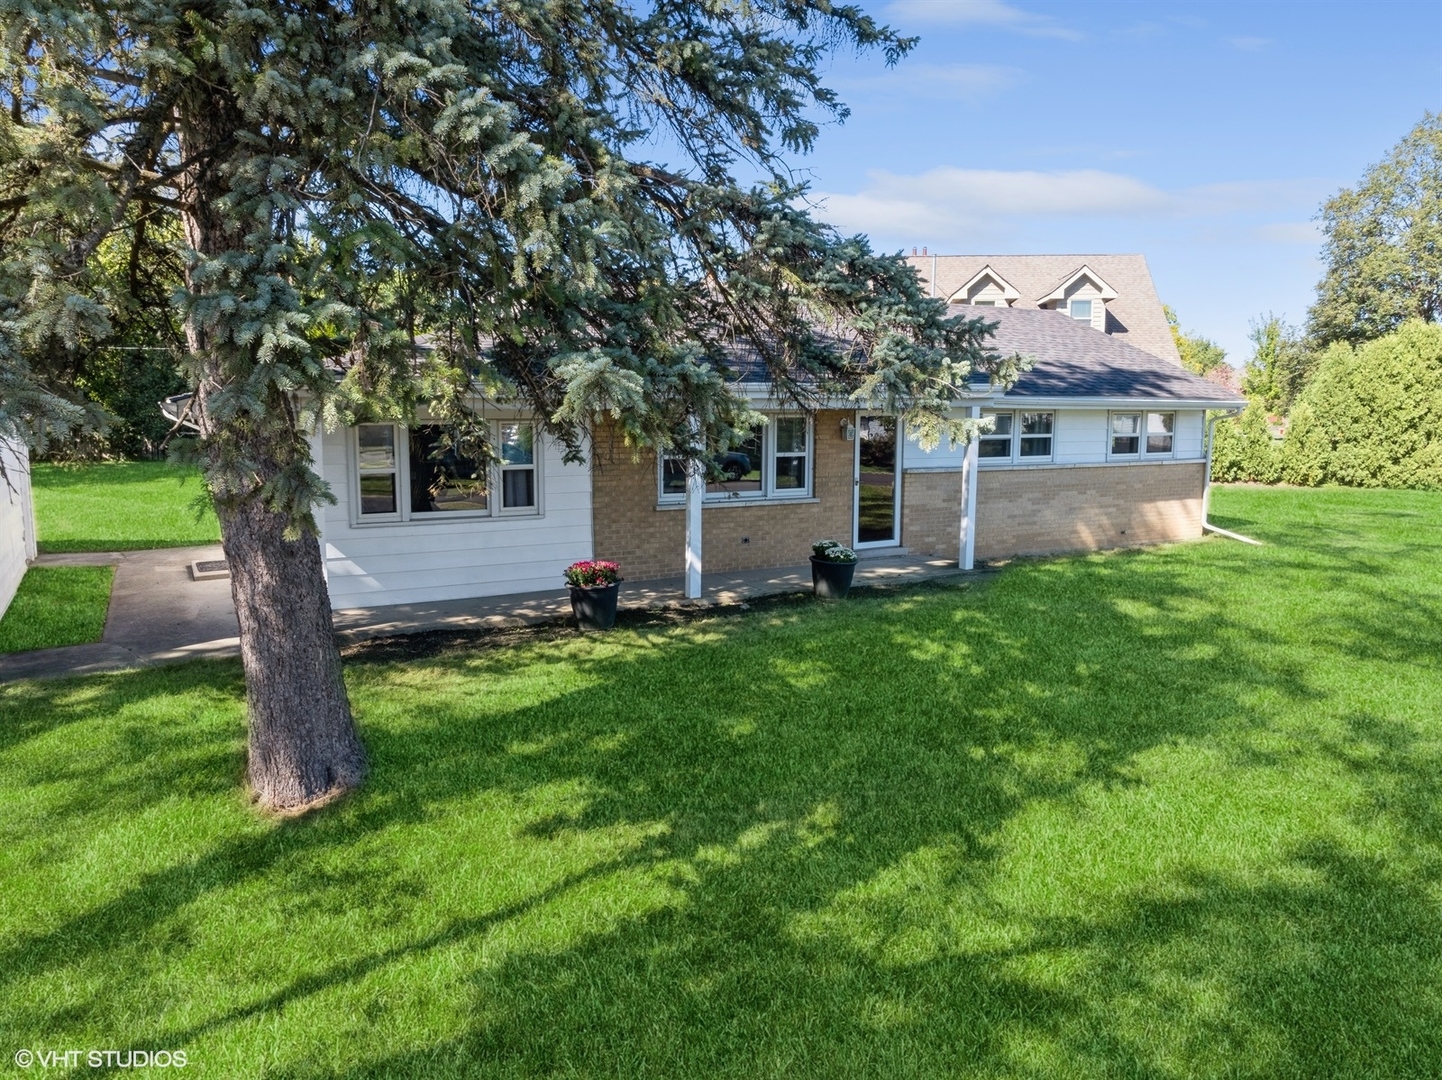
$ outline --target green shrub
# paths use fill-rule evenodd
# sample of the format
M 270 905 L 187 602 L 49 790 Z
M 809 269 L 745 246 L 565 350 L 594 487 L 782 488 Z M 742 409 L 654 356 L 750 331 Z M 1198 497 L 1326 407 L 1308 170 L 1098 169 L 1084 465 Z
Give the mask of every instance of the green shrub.
M 1325 353 L 1294 414 L 1283 456 L 1285 470 L 1299 483 L 1333 482 L 1349 486 L 1442 489 L 1442 326 L 1413 320 L 1393 333 L 1353 349 L 1337 343 Z
M 1279 454 L 1269 427 L 1265 410 L 1261 402 L 1254 402 L 1238 417 L 1217 422 L 1212 455 L 1212 477 L 1215 481 L 1274 483 L 1280 478 Z
M 1317 486 L 1326 482 L 1331 452 L 1331 444 L 1316 418 L 1315 413 L 1308 402 L 1302 401 L 1293 406 L 1286 435 L 1280 449 L 1279 471 L 1281 482 L 1301 486 Z

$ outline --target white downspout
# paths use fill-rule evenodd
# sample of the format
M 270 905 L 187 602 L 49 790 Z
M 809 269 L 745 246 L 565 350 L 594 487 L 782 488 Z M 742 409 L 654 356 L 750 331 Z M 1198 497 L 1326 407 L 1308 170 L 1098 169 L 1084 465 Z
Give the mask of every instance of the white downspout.
M 968 571 L 974 569 L 975 535 L 979 449 L 979 440 L 974 436 L 968 443 L 963 463 L 963 505 L 960 526 L 959 568 Z M 980 406 L 974 405 L 969 408 L 969 415 L 973 420 L 980 419 Z
M 688 599 L 699 599 L 702 595 L 702 508 L 705 491 L 704 467 L 701 461 L 692 459 L 687 462 L 685 516 L 685 559 L 684 596 Z M 693 417 L 691 424 L 693 436 L 699 431 L 699 421 Z
M 1223 417 L 1223 413 L 1217 412 L 1209 417 L 1207 426 L 1205 464 L 1204 488 L 1202 498 L 1202 527 L 1205 532 L 1209 532 L 1252 545 L 1263 546 L 1262 542 L 1216 526 L 1209 522 L 1210 495 L 1215 423 Z M 1227 412 L 1226 416 L 1235 415 Z
M 931 267 L 930 286 L 930 296 L 934 298 L 937 294 L 936 278 L 937 268 L 937 256 L 934 252 L 931 257 L 932 261 Z

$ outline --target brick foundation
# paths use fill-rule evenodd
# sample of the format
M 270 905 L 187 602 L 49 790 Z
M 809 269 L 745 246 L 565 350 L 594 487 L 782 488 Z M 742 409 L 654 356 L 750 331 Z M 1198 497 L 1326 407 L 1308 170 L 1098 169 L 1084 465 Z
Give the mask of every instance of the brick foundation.
M 720 572 L 805 564 L 815 541 L 832 538 L 848 544 L 852 535 L 854 444 L 841 437 L 840 421 L 852 413 L 825 411 L 816 413 L 813 494 L 816 500 L 803 503 L 749 505 L 738 500 L 704 504 L 702 561 L 705 572 Z M 626 578 L 634 581 L 682 575 L 684 568 L 685 521 L 683 509 L 657 509 L 658 493 L 657 466 L 654 452 L 646 451 L 634 460 L 631 451 L 604 432 L 598 435 L 592 466 L 594 549 L 596 558 L 618 561 Z
M 981 470 L 978 492 L 976 557 L 980 559 L 1022 554 L 1042 554 L 1123 547 L 1200 537 L 1202 533 L 1201 502 L 1205 465 L 1193 463 L 1057 468 Z
M 1132 546 L 1200 537 L 1204 465 L 1200 462 L 1182 464 L 981 470 L 978 494 L 976 558 L 982 559 L 1024 554 L 1045 554 Z M 962 487 L 960 471 L 905 472 L 903 483 L 903 542 L 912 554 L 947 559 L 959 558 Z

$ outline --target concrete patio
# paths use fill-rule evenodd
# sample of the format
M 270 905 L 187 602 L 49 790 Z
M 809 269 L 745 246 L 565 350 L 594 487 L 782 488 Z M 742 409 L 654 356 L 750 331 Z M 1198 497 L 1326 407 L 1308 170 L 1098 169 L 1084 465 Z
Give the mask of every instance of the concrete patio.
M 116 576 L 103 637 L 101 642 L 0 656 L 0 682 L 90 674 L 239 654 L 238 630 L 227 578 L 192 581 L 189 569 L 191 562 L 224 558 L 219 545 L 144 551 L 40 556 L 35 565 L 116 565 Z M 570 618 L 569 593 L 563 588 L 543 592 L 343 610 L 333 613 L 337 639 L 344 643 L 436 630 L 488 629 L 559 623 Z M 624 584 L 620 596 L 621 610 L 701 608 L 740 603 L 765 596 L 811 590 L 810 566 L 705 574 L 701 599 L 684 599 L 682 577 Z M 855 587 L 893 586 L 962 574 L 955 563 L 914 557 L 904 552 L 863 558 L 856 569 Z

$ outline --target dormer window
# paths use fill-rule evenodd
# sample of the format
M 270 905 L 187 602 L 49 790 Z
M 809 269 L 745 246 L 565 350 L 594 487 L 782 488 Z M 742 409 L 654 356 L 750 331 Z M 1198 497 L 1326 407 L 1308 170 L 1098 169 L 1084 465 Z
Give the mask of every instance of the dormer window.
M 1037 299 L 1038 306 L 1064 312 L 1074 320 L 1086 323 L 1098 330 L 1106 331 L 1106 304 L 1118 297 L 1116 291 L 1088 266 L 1083 265 L 1059 283 L 1053 290 Z
M 967 304 L 975 306 L 1008 307 L 1021 296 L 1019 291 L 988 265 L 983 268 L 948 297 L 948 303 Z

